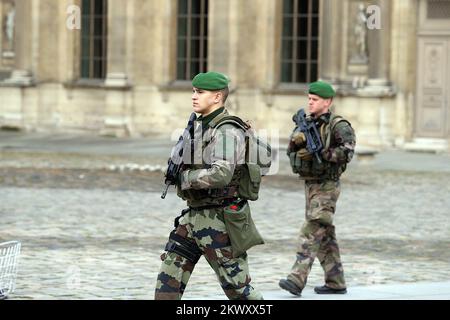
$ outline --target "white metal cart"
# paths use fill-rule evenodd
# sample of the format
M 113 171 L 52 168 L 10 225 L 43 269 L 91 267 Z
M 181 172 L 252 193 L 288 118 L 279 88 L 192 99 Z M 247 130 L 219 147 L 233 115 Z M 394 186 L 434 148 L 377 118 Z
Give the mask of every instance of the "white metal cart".
M 19 258 L 21 247 L 21 243 L 17 241 L 11 241 L 9 242 L 0 243 L 0 300 L 5 299 L 14 291 L 17 273 L 18 258 Z

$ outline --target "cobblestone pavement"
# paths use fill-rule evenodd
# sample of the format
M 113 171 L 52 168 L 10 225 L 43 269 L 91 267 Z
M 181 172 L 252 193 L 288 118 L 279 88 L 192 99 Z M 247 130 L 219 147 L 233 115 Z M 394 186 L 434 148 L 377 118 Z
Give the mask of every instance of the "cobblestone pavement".
M 65 154 L 22 152 L 3 150 L 0 155 L 0 242 L 19 239 L 23 244 L 16 290 L 11 299 L 152 299 L 161 254 L 175 216 L 185 207 L 172 190 L 165 200 L 161 200 L 162 182 L 161 161 L 150 161 L 144 157 Z M 342 180 L 342 192 L 338 204 L 335 222 L 348 286 L 425 281 L 442 281 L 450 279 L 450 221 L 448 217 L 450 205 L 450 171 L 389 170 L 361 164 L 350 167 Z M 298 232 L 304 219 L 304 198 L 302 182 L 283 168 L 278 176 L 265 177 L 260 199 L 251 204 L 254 219 L 267 244 L 249 250 L 250 268 L 254 287 L 261 291 L 278 290 L 278 280 L 287 275 L 294 261 Z M 185 293 L 186 299 L 198 299 L 216 295 L 221 289 L 206 261 L 200 259 Z M 323 276 L 319 263 L 315 262 L 307 286 L 321 285 Z

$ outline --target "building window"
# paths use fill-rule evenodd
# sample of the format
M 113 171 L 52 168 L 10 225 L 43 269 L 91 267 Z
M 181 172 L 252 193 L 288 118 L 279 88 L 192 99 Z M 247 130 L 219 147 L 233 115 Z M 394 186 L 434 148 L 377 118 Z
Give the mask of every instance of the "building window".
M 318 74 L 318 62 L 319 6 L 319 0 L 283 0 L 283 14 L 281 63 L 281 82 L 286 83 L 308 83 L 317 80 Z
M 178 0 L 177 31 L 177 53 L 176 80 L 191 80 L 196 74 L 207 71 L 207 47 L 208 25 L 208 0 Z
M 428 19 L 450 19 L 450 0 L 428 0 L 427 3 L 427 13 Z
M 106 75 L 107 37 L 107 0 L 82 0 L 82 6 L 81 47 L 81 71 L 80 69 L 81 78 L 90 79 L 104 79 Z

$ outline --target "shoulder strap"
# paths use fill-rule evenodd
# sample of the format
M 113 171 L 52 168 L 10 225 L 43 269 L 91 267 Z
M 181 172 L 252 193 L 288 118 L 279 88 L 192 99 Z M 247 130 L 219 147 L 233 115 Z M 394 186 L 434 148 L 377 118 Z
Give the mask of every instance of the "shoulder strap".
M 344 121 L 351 125 L 349 121 L 343 118 L 342 116 L 338 115 L 332 114 L 330 118 L 330 122 L 325 126 L 325 131 L 326 139 L 324 149 L 327 150 L 329 149 L 331 142 L 331 135 L 335 128 L 337 124 Z
M 211 121 L 208 125 L 215 130 L 216 130 L 221 126 L 225 124 L 230 124 L 236 127 L 241 129 L 245 132 L 247 132 L 250 128 L 250 126 L 241 119 L 239 117 L 226 114 L 217 117 Z M 249 160 L 249 138 L 246 134 L 245 139 L 245 161 L 248 162 Z
M 237 116 L 228 115 L 224 114 L 224 115 L 217 117 L 210 122 L 209 125 L 212 128 L 217 128 L 225 124 L 231 124 L 242 129 L 246 131 L 250 129 L 250 126 Z

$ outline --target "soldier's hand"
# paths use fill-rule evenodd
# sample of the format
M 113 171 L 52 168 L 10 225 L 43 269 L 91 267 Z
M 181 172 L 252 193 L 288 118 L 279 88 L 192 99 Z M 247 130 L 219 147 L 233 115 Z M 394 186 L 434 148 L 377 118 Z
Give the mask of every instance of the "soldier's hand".
M 327 161 L 330 161 L 331 157 L 331 150 L 327 149 L 326 151 L 325 149 L 321 151 L 322 160 L 323 159 Z
M 297 153 L 300 158 L 301 159 L 307 161 L 311 161 L 313 158 L 312 154 L 310 154 L 306 148 L 301 148 Z
M 287 155 L 288 155 L 292 152 L 297 152 L 299 149 L 299 147 L 295 145 L 296 144 L 292 141 L 289 141 L 289 143 L 287 149 Z
M 291 140 L 292 141 L 294 142 L 296 146 L 302 147 L 306 145 L 306 138 L 303 132 L 297 132 L 293 133 Z

